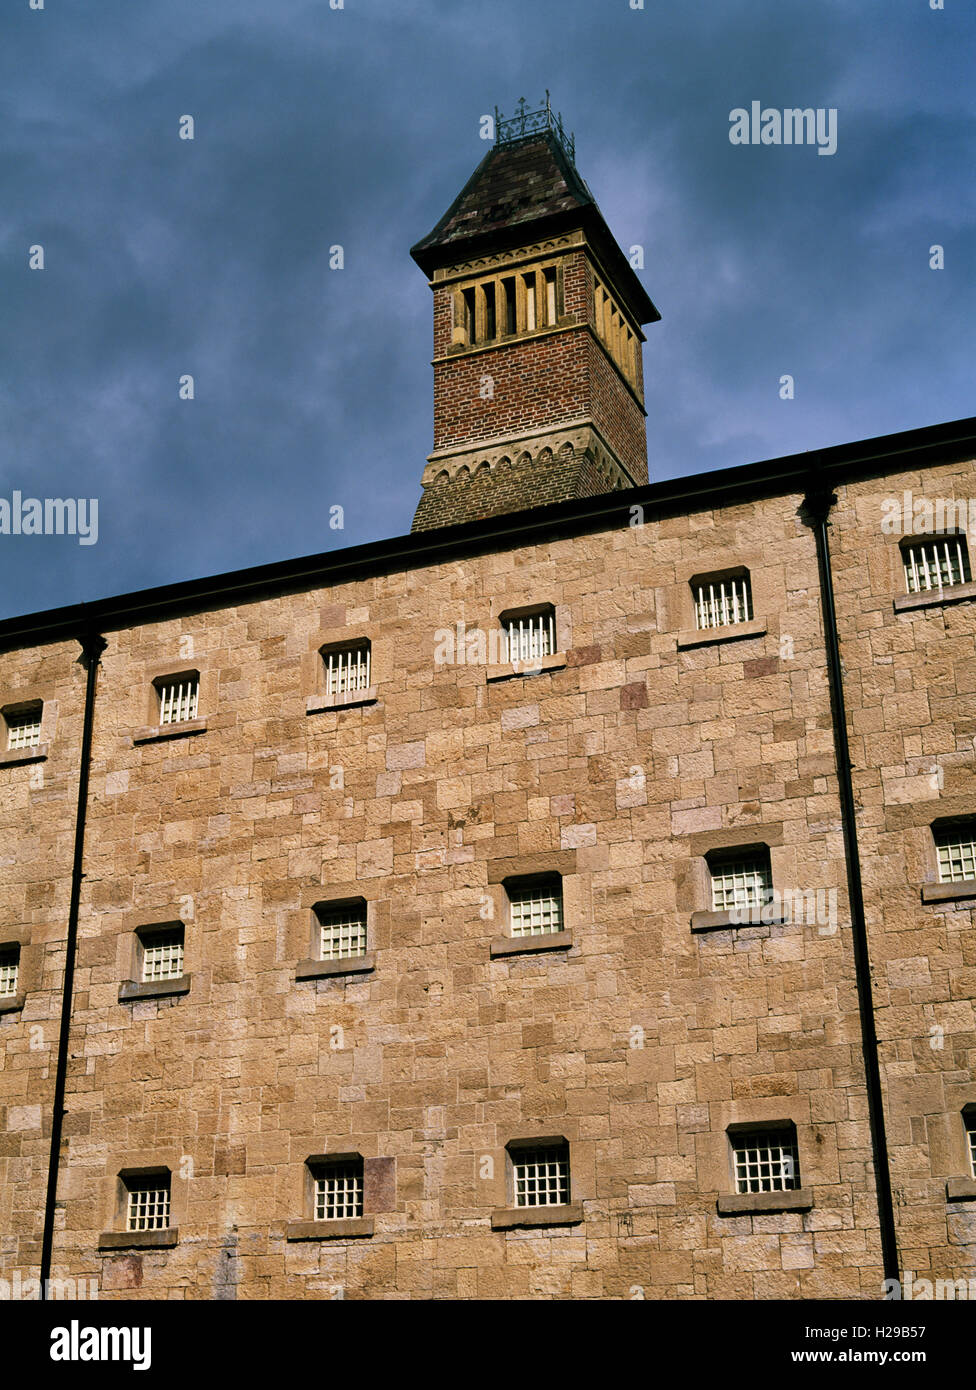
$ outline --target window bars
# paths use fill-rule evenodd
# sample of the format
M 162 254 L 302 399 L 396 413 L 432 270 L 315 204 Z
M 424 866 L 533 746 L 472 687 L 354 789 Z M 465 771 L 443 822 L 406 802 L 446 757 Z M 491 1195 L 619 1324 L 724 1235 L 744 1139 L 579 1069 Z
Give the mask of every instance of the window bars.
M 186 721 L 196 718 L 198 706 L 199 678 L 195 676 L 189 676 L 159 684 L 160 708 L 160 725 L 167 725 Z
M 693 585 L 697 630 L 704 630 L 733 625 L 753 619 L 753 610 L 750 580 L 748 574 L 737 578 L 718 580 L 706 580 Z
M 320 958 L 325 961 L 366 956 L 367 930 L 365 908 L 360 906 L 353 906 L 343 909 L 332 909 L 318 913 L 320 924 Z
M 315 1176 L 314 1199 L 314 1220 L 341 1220 L 363 1216 L 363 1166 L 361 1161 L 329 1165 L 319 1170 Z
M 961 536 L 949 536 L 941 540 L 921 542 L 905 546 L 903 552 L 903 559 L 907 593 L 912 594 L 950 587 L 970 581 L 972 576 L 966 540 Z
M 968 1154 L 972 1176 L 976 1179 L 976 1115 L 970 1114 L 966 1116 Z
M 183 932 L 177 928 L 165 932 L 155 933 L 146 939 L 143 948 L 143 965 L 142 980 L 146 983 L 182 977 L 184 966 L 184 941 Z
M 569 1160 L 568 1149 L 564 1146 L 539 1149 L 516 1150 L 511 1154 L 513 1170 L 515 1203 L 516 1207 L 539 1207 L 569 1204 Z
M 19 969 L 19 952 L 16 948 L 0 950 L 0 998 L 16 996 L 17 992 Z
M 772 899 L 772 882 L 770 866 L 767 860 L 759 855 L 739 860 L 728 860 L 718 861 L 710 865 L 712 892 L 712 911 L 721 912 L 743 907 L 763 906 Z
M 936 838 L 937 846 L 939 881 L 944 883 L 972 881 L 976 879 L 976 829 L 943 831 Z
M 157 1185 L 161 1180 L 155 1179 L 150 1183 L 130 1186 L 128 1193 L 127 1216 L 127 1230 L 132 1231 L 162 1230 L 168 1228 L 170 1221 L 170 1190 L 168 1185 L 163 1186 Z
M 353 693 L 368 689 L 370 685 L 371 665 L 371 647 L 366 643 L 350 648 L 322 653 L 326 671 L 326 694 L 332 696 Z
M 556 653 L 555 612 L 550 608 L 533 615 L 508 620 L 504 626 L 507 635 L 508 661 L 533 661 Z
M 736 1189 L 738 1193 L 755 1193 L 793 1190 L 799 1187 L 799 1170 L 797 1146 L 792 1133 L 786 1129 L 735 1135 L 732 1142 Z
M 563 916 L 561 886 L 554 884 L 543 884 L 514 890 L 510 893 L 511 913 L 511 936 L 522 937 L 541 934 L 557 933 L 563 931 Z
M 9 715 L 6 718 L 8 733 L 7 750 L 25 749 L 38 746 L 40 742 L 41 720 L 41 709 Z

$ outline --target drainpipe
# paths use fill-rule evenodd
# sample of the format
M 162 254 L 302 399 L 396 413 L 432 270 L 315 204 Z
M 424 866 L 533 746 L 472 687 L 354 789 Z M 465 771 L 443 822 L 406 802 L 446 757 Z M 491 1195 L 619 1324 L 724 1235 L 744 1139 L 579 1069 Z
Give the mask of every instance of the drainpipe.
M 810 483 L 803 504 L 802 519 L 815 532 L 828 675 L 831 700 L 836 765 L 844 838 L 853 945 L 874 1170 L 879 1216 L 883 1266 L 885 1280 L 900 1280 L 899 1262 L 884 1117 L 878 1043 L 873 1002 L 869 954 L 860 863 L 842 665 L 835 609 L 828 531 L 828 514 L 837 497 L 826 484 L 814 477 Z
M 97 671 L 100 657 L 107 644 L 103 637 L 93 631 L 86 631 L 77 638 L 82 648 L 82 657 L 87 673 L 74 848 L 58 1048 L 52 1109 L 52 1123 L 40 1266 L 40 1299 L 46 1300 L 52 1265 L 54 1225 L 62 1135 L 77 936 L 83 868 L 84 843 Z

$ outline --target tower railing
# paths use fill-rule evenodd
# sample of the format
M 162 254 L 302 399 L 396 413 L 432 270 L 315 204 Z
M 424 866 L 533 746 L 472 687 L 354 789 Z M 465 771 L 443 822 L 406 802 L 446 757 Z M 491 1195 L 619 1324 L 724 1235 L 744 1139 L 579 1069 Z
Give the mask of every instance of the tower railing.
M 495 146 L 513 145 L 547 130 L 552 131 L 570 160 L 575 161 L 575 136 L 565 131 L 561 114 L 554 112 L 551 106 L 549 90 L 545 95 L 545 105 L 537 110 L 527 110 L 527 103 L 524 97 L 519 99 L 515 116 L 503 118 L 496 105 L 495 110 Z

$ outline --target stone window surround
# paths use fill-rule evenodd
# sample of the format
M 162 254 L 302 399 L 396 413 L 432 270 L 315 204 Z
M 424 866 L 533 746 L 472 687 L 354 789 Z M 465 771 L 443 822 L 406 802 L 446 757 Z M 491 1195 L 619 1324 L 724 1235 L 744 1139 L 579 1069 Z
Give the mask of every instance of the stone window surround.
M 540 609 L 549 606 L 553 607 L 556 644 L 556 651 L 544 657 L 535 665 L 519 663 L 520 670 L 511 662 L 494 664 L 489 662 L 486 668 L 486 681 L 491 683 L 519 678 L 525 679 L 540 674 L 563 669 L 567 666 L 566 654 L 572 647 L 572 616 L 569 606 L 542 598 L 536 602 L 527 602 L 524 590 L 517 595 L 492 599 L 490 606 L 489 618 L 483 629 L 487 638 L 492 630 L 503 630 L 506 621 L 538 613 Z
M 946 1182 L 946 1201 L 976 1201 L 976 1179 L 973 1175 L 966 1126 L 967 1122 L 976 1123 L 976 1085 L 970 1084 L 962 1087 L 947 1089 L 947 1100 L 956 1104 L 955 1112 L 948 1115 L 948 1161 L 951 1169 L 960 1176 L 948 1176 Z
M 925 871 L 926 880 L 921 886 L 921 899 L 923 903 L 944 903 L 976 899 L 976 881 L 940 882 L 938 876 L 938 857 L 936 840 L 937 832 L 960 825 L 976 827 L 976 814 L 960 809 L 964 803 L 970 809 L 973 804 L 973 798 L 962 799 L 956 798 L 951 802 L 943 802 L 945 813 L 928 822 L 927 850 L 925 857 Z M 954 809 L 959 804 L 960 810 Z
M 809 1099 L 801 1096 L 777 1096 L 738 1101 L 712 1102 L 709 1107 L 712 1130 L 702 1138 L 698 1161 L 699 1192 L 716 1191 L 716 1210 L 721 1217 L 809 1210 L 813 1205 L 813 1184 L 818 1183 L 835 1183 L 840 1179 L 836 1169 L 836 1149 L 824 1151 L 818 1141 L 819 1127 L 811 1121 Z M 782 1192 L 764 1193 L 737 1193 L 731 1135 L 747 1130 L 766 1130 L 794 1125 L 802 1187 Z M 834 1160 L 829 1172 L 824 1161 L 832 1152 Z
M 59 706 L 53 686 L 32 685 L 3 703 L 0 707 L 0 766 L 16 766 L 41 762 L 47 759 L 55 736 L 58 718 Z M 40 706 L 41 712 L 40 742 L 33 747 L 20 749 L 7 749 L 8 733 L 7 716 L 34 710 Z
M 928 541 L 936 542 L 941 538 L 936 532 L 900 535 L 894 534 L 889 536 L 889 557 L 890 591 L 893 595 L 893 612 L 907 612 L 932 607 L 942 607 L 976 598 L 976 582 L 972 581 L 940 590 L 936 589 L 915 594 L 907 594 L 902 556 L 907 545 Z M 974 564 L 973 548 L 969 546 L 969 555 L 971 570 Z
M 346 1240 L 373 1236 L 375 1228 L 375 1214 L 391 1202 L 395 1207 L 395 1161 L 385 1157 L 367 1158 L 358 1150 L 311 1153 L 302 1165 L 301 1184 L 301 1208 L 305 1213 L 304 1219 L 288 1222 L 285 1232 L 286 1241 Z M 363 1217 L 334 1220 L 315 1220 L 314 1215 L 315 1183 L 318 1169 L 328 1163 L 360 1161 L 363 1167 Z M 388 1194 L 387 1203 L 383 1203 L 384 1178 L 387 1170 L 394 1172 L 393 1189 Z
M 496 1192 L 504 1191 L 506 1205 L 492 1210 L 489 1222 L 493 1230 L 581 1225 L 584 1219 L 582 1186 L 573 1159 L 574 1141 L 579 1137 L 576 1122 L 562 1118 L 563 1133 L 548 1133 L 545 1121 L 532 1129 L 523 1125 L 510 1133 L 499 1156 L 504 1161 L 496 1162 Z M 512 1150 L 537 1148 L 565 1143 L 569 1152 L 570 1201 L 566 1204 L 547 1207 L 516 1207 L 515 1202 Z
M 772 619 L 767 616 L 776 612 L 769 595 L 762 555 L 750 553 L 715 557 L 713 564 L 710 557 L 699 557 L 694 565 L 683 565 L 676 577 L 677 581 L 670 589 L 670 610 L 673 615 L 672 624 L 677 626 L 677 649 L 681 650 L 764 636 L 771 630 Z M 749 576 L 754 617 L 747 622 L 700 631 L 696 625 L 693 585 L 697 580 L 741 578 L 745 573 Z
M 304 888 L 301 895 L 301 919 L 305 926 L 299 928 L 299 939 L 304 942 L 308 954 L 296 967 L 296 981 L 302 981 L 361 975 L 373 972 L 376 967 L 376 934 L 377 900 L 366 897 L 361 882 L 333 885 L 318 884 Z M 364 905 L 366 912 L 366 955 L 335 960 L 324 960 L 319 957 L 321 924 L 315 909 L 347 906 L 354 903 Z
M 159 1155 L 136 1155 L 136 1159 L 147 1158 L 147 1163 L 122 1168 L 113 1172 L 108 1180 L 109 1192 L 106 1227 L 98 1236 L 97 1249 L 104 1252 L 131 1249 L 163 1249 L 177 1246 L 179 1239 L 179 1219 L 183 1214 L 185 1195 L 185 1182 L 178 1177 L 180 1160 L 179 1154 L 175 1150 L 164 1153 L 162 1162 L 151 1161 Z M 161 1230 L 127 1231 L 126 1226 L 129 1187 L 127 1180 L 168 1176 L 170 1184 L 170 1226 Z
M 0 999 L 0 1015 L 14 1013 L 23 1009 L 28 994 L 39 987 L 44 949 L 42 945 L 33 946 L 31 928 L 25 925 L 19 926 L 5 926 L 0 929 L 0 949 L 15 946 L 19 947 L 17 994 Z
M 488 861 L 487 890 L 493 904 L 494 921 L 504 924 L 504 930 L 490 941 L 489 954 L 492 959 L 569 950 L 573 944 L 573 923 L 588 920 L 589 893 L 577 871 L 575 849 L 543 852 Z M 513 937 L 510 933 L 510 901 L 508 888 L 513 882 L 555 877 L 561 880 L 562 894 L 563 928 L 562 932 L 541 934 L 535 937 Z
M 783 880 L 780 851 L 785 852 L 782 823 L 767 823 L 743 827 L 697 832 L 686 837 L 691 860 L 679 883 L 677 905 L 680 911 L 690 911 L 691 930 L 695 933 L 725 929 L 740 930 L 785 924 L 783 910 L 764 910 L 761 922 L 734 922 L 730 911 L 712 911 L 711 877 L 707 855 L 732 851 L 765 850 L 769 853 L 772 881 L 775 889 Z
M 208 726 L 207 712 L 216 710 L 217 677 L 215 671 L 209 670 L 193 657 L 182 662 L 178 659 L 153 664 L 145 669 L 143 691 L 145 724 L 137 728 L 132 737 L 133 745 L 142 745 L 205 733 Z M 160 724 L 160 685 L 195 675 L 199 681 L 197 715 L 194 719 L 164 725 Z
M 301 678 L 307 715 L 372 705 L 378 702 L 378 690 L 392 675 L 390 660 L 391 645 L 381 639 L 376 623 L 366 622 L 357 625 L 352 623 L 341 626 L 323 626 L 310 637 L 308 650 L 302 659 Z M 368 689 L 331 695 L 326 691 L 327 673 L 323 653 L 351 648 L 368 642 L 370 646 L 370 685 Z
M 190 990 L 192 977 L 188 969 L 194 947 L 193 934 L 187 932 L 181 908 L 176 906 L 163 906 L 146 910 L 128 913 L 123 917 L 118 935 L 117 959 L 120 979 L 119 1003 L 129 1003 L 186 995 Z M 143 951 L 146 937 L 157 931 L 182 926 L 184 933 L 184 972 L 181 977 L 149 982 L 142 981 Z

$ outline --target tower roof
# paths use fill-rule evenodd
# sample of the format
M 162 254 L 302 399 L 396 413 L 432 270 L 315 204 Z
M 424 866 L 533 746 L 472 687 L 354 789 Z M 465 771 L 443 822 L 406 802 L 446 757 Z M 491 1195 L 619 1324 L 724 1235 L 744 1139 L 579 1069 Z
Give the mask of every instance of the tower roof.
M 499 143 L 489 150 L 453 203 L 431 232 L 412 247 L 410 254 L 429 278 L 437 268 L 474 256 L 521 244 L 527 240 L 580 227 L 614 276 L 615 285 L 640 323 L 654 322 L 661 317 L 609 230 L 595 199 L 554 131 L 549 129 L 512 142 Z

